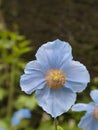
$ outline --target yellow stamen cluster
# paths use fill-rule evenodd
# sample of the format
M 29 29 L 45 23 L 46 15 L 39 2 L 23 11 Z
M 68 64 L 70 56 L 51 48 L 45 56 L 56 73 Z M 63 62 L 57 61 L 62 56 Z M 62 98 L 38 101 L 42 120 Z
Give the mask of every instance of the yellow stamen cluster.
M 55 70 L 51 69 L 47 71 L 46 76 L 46 82 L 48 87 L 57 88 L 61 87 L 65 84 L 66 80 L 66 76 L 63 72 L 62 70 Z
M 97 105 L 94 109 L 93 116 L 97 121 L 98 119 L 98 107 Z

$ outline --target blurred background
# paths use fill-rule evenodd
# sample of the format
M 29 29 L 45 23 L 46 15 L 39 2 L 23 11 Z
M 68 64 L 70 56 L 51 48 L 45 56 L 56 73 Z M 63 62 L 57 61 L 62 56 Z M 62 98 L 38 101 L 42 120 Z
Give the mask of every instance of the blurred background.
M 58 39 L 66 41 L 70 43 L 73 49 L 74 60 L 77 60 L 81 62 L 86 66 L 90 73 L 91 78 L 91 82 L 83 93 L 79 94 L 77 98 L 77 102 L 81 101 L 87 103 L 91 100 L 89 96 L 89 92 L 93 89 L 97 89 L 98 87 L 98 27 L 98 0 L 8 0 L 0 0 L 0 127 L 2 127 L 6 130 L 43 130 L 45 129 L 49 130 L 53 130 L 53 119 L 47 114 L 39 107 L 38 108 L 37 102 L 33 94 L 29 96 L 21 92 L 19 85 L 20 75 L 23 74 L 23 70 L 27 62 L 35 59 L 35 54 L 38 48 L 43 44 L 49 41 L 54 41 L 52 40 Z M 68 129 L 69 130 L 81 130 L 77 126 L 78 121 L 79 123 L 80 118 L 84 113 L 77 113 L 69 111 L 69 112 L 64 114 L 58 118 L 60 125 L 63 126 L 64 130 Z M 14 112 L 21 109 L 24 108 L 29 108 L 32 114 L 32 119 L 23 119 L 19 125 L 12 127 L 11 124 L 11 118 Z

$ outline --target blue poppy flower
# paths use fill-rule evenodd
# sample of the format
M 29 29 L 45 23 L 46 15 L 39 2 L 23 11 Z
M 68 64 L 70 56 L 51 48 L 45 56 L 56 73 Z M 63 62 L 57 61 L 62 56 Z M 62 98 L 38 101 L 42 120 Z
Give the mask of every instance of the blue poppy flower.
M 15 112 L 12 118 L 11 123 L 13 126 L 18 125 L 23 118 L 30 118 L 31 116 L 30 110 L 25 108 L 26 109 L 22 109 L 20 110 Z
M 73 111 L 77 111 L 78 112 L 82 111 L 86 111 L 86 112 L 85 116 L 83 116 L 78 125 L 80 129 L 81 128 L 84 130 L 98 130 L 98 90 L 94 90 L 92 91 L 91 91 L 90 95 L 94 102 L 92 102 L 88 104 L 78 103 L 80 104 L 75 104 L 72 108 Z
M 27 64 L 25 69 L 24 72 L 25 74 L 22 75 L 20 80 L 20 84 L 22 91 L 24 91 L 28 94 L 30 94 L 35 91 L 36 91 L 36 97 L 38 100 L 39 105 L 48 113 L 53 117 L 55 118 L 65 112 L 67 112 L 74 103 L 76 99 L 76 92 L 80 92 L 84 90 L 86 87 L 90 79 L 89 74 L 85 66 L 79 62 L 72 60 L 73 58 L 72 53 L 72 49 L 69 43 L 63 41 L 56 39 L 58 40 L 56 40 L 52 42 L 48 42 L 40 47 L 37 52 L 36 55 L 36 60 L 32 61 L 31 61 Z

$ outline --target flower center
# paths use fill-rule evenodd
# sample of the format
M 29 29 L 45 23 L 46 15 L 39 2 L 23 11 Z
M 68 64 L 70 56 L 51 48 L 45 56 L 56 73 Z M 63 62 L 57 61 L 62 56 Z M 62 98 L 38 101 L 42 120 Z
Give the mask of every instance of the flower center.
M 48 87 L 57 88 L 61 87 L 65 84 L 66 80 L 66 76 L 62 70 L 55 70 L 51 69 L 47 71 L 46 76 L 46 82 Z
M 98 119 L 98 107 L 97 105 L 94 109 L 93 116 L 97 121 Z

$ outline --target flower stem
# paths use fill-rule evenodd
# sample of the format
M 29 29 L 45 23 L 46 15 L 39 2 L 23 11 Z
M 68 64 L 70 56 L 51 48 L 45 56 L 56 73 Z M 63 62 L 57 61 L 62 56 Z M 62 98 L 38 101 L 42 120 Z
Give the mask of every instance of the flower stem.
M 57 127 L 58 123 L 57 118 L 54 118 L 54 120 L 55 130 L 57 130 Z
M 13 101 L 14 87 L 14 70 L 15 72 L 13 64 L 11 67 L 10 78 L 9 91 L 8 102 L 7 115 L 8 119 L 11 115 L 12 113 L 12 107 Z

